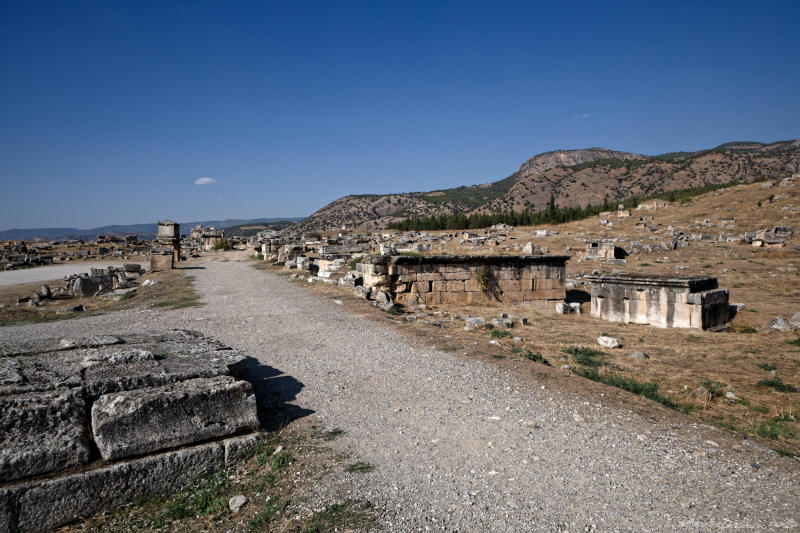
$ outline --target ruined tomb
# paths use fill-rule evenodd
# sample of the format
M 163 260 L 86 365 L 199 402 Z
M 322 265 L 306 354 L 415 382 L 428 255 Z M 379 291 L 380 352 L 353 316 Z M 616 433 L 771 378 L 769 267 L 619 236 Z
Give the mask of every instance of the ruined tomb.
M 389 293 L 396 302 L 406 304 L 420 303 L 429 304 L 465 304 L 499 302 L 510 303 L 544 303 L 563 300 L 565 296 L 565 275 L 567 255 L 531 255 L 525 256 L 479 255 L 384 256 L 371 255 L 363 258 L 356 268 L 362 275 L 365 288 Z
M 180 224 L 170 220 L 158 221 L 158 232 L 156 240 L 161 246 L 169 246 L 172 250 L 174 262 L 181 262 L 181 245 Z
M 612 238 L 590 238 L 585 240 L 586 248 L 585 260 L 596 261 L 602 261 L 611 263 L 622 264 L 626 264 L 625 256 L 627 255 L 624 249 L 616 246 L 616 239 Z
M 109 335 L 72 339 L 33 339 L 22 344 L 0 343 L 0 531 L 40 532 L 156 494 L 178 490 L 193 479 L 243 458 L 261 439 L 252 384 L 241 379 L 247 357 L 193 331 L 173 330 L 164 332 Z
M 606 276 L 598 275 L 586 276 L 586 280 L 591 284 L 591 315 L 608 321 L 645 324 L 664 327 L 707 329 L 715 329 L 725 325 L 729 318 L 729 290 L 718 288 L 717 278 L 712 276 L 685 277 L 651 276 L 628 274 Z

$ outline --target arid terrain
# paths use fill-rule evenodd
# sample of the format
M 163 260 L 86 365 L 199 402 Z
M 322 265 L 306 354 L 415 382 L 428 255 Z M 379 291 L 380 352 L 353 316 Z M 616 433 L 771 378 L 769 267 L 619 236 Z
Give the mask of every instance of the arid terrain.
M 293 227 L 296 232 L 336 229 L 381 229 L 391 222 L 414 216 L 423 217 L 457 213 L 469 214 L 506 211 L 538 210 L 545 208 L 552 195 L 559 206 L 582 206 L 601 203 L 606 196 L 614 202 L 671 190 L 734 182 L 748 183 L 761 179 L 776 179 L 800 168 L 800 140 L 769 143 L 729 143 L 713 149 L 696 152 L 677 152 L 653 156 L 647 156 L 598 148 L 549 152 L 535 156 L 522 164 L 517 171 L 502 180 L 484 184 L 423 192 L 377 195 L 368 194 L 343 197 L 322 208 Z
M 594 218 L 546 227 L 550 234 L 536 237 L 542 227 L 506 228 L 499 243 L 477 245 L 429 233 L 430 253 L 514 254 L 528 243 L 568 256 L 569 300 L 582 303 L 583 314 L 562 315 L 547 307 L 500 303 L 465 306 L 441 305 L 387 312 L 354 297 L 351 290 L 281 266 L 254 259 L 250 252 L 212 252 L 153 277 L 161 282 L 122 301 L 95 304 L 87 298 L 88 312 L 64 317 L 12 304 L 13 298 L 41 285 L 3 287 L 5 320 L 0 341 L 11 342 L 42 336 L 68 337 L 86 331 L 120 332 L 171 328 L 196 329 L 256 358 L 251 379 L 255 384 L 264 427 L 275 432 L 246 464 L 201 480 L 180 493 L 90 518 L 65 530 L 264 531 L 390 530 L 558 530 L 795 529 L 799 481 L 800 350 L 797 333 L 770 328 L 775 317 L 791 318 L 800 308 L 797 237 L 792 235 L 780 248 L 760 248 L 718 237 L 776 226 L 797 226 L 800 189 L 788 182 L 769 186 L 759 183 L 723 189 L 627 217 Z M 714 332 L 607 322 L 589 315 L 581 273 L 612 271 L 689 276 L 712 273 L 731 293 L 731 302 L 745 304 L 725 331 Z M 673 250 L 630 254 L 623 265 L 583 260 L 583 238 L 614 236 L 619 247 L 630 248 L 630 241 L 659 243 L 668 227 L 710 235 Z M 495 318 L 503 312 L 527 318 L 527 323 L 464 331 L 464 316 Z M 232 513 L 226 503 L 234 494 L 248 497 L 242 510 Z M 620 349 L 597 346 L 601 334 L 619 339 Z

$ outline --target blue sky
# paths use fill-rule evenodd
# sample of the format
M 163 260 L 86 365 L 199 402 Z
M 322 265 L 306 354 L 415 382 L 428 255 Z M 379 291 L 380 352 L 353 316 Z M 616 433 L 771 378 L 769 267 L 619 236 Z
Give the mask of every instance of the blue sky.
M 0 0 L 0 228 L 141 223 L 167 217 L 179 220 L 305 216 L 344 194 L 402 192 L 483 183 L 506 177 L 526 158 L 548 150 L 599 146 L 648 154 L 707 148 L 732 140 L 773 141 L 800 137 L 800 41 L 797 37 L 800 2 L 441 2 L 15 2 Z M 204 176 L 214 182 L 195 185 Z

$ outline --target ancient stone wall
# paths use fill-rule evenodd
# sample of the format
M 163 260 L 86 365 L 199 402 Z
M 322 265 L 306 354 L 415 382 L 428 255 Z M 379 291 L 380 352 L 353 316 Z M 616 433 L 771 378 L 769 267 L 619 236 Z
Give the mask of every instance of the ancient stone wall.
M 363 277 L 365 287 L 390 292 L 397 303 L 412 304 L 416 303 L 433 304 L 474 304 L 494 302 L 515 303 L 531 303 L 563 300 L 565 296 L 565 267 L 569 256 L 544 255 L 538 256 L 384 256 L 372 255 L 364 258 L 356 267 Z
M 646 324 L 664 327 L 711 329 L 727 324 L 729 306 L 727 289 L 718 289 L 717 278 L 709 276 L 679 278 L 651 276 L 615 275 L 613 276 L 587 276 L 587 280 L 591 283 L 591 314 L 609 321 Z
M 240 378 L 247 358 L 195 332 L 175 330 L 166 332 L 98 336 L 82 339 L 32 339 L 23 345 L 0 344 L 0 531 L 19 532 L 47 531 L 73 521 L 132 502 L 137 499 L 177 489 L 194 478 L 237 461 L 260 439 L 253 386 Z

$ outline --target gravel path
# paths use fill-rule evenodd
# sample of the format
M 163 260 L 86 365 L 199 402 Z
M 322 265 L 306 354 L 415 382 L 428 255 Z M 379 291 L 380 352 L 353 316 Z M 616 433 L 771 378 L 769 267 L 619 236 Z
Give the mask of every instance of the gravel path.
M 660 422 L 651 422 L 630 411 L 602 403 L 604 398 L 530 386 L 530 378 L 423 346 L 395 331 L 347 314 L 343 307 L 313 294 L 282 277 L 265 274 L 239 262 L 207 262 L 204 269 L 192 271 L 207 306 L 173 311 L 127 311 L 70 321 L 0 328 L 0 339 L 85 334 L 99 328 L 108 332 L 175 327 L 200 330 L 254 356 L 285 374 L 270 381 L 284 386 L 284 394 L 322 426 L 347 430 L 333 445 L 377 466 L 371 474 L 348 477 L 353 498 L 365 498 L 386 509 L 381 524 L 385 530 L 530 531 L 647 531 L 748 529 L 763 530 L 800 529 L 800 465 L 748 441 L 742 441 L 669 414 Z
M 116 261 L 96 262 L 84 261 L 66 264 L 42 266 L 38 267 L 5 271 L 0 271 L 0 286 L 5 286 L 43 281 L 53 280 L 74 274 L 89 272 L 90 268 L 106 268 L 109 266 L 121 267 L 124 263 L 137 263 L 141 264 L 146 268 L 150 266 L 142 261 L 128 261 L 124 262 Z

